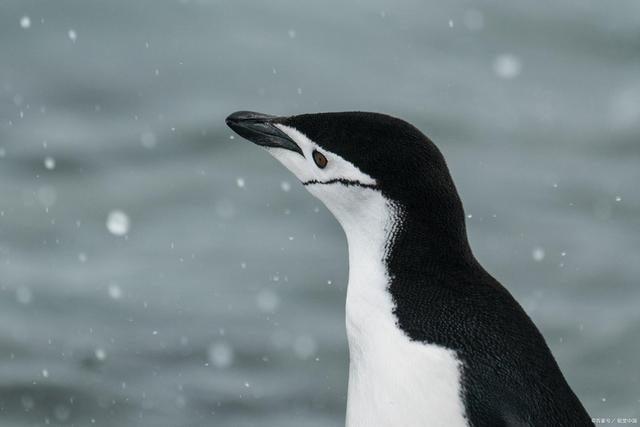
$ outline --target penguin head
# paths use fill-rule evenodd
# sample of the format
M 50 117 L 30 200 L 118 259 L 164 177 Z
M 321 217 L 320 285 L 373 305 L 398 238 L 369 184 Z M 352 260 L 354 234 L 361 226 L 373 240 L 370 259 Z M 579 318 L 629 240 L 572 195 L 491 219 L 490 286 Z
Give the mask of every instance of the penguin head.
M 226 123 L 239 135 L 263 147 L 292 172 L 313 195 L 320 199 L 345 227 L 345 221 L 355 221 L 357 216 L 371 209 L 373 201 L 382 196 L 386 202 L 400 209 L 404 215 L 422 223 L 433 233 L 446 234 L 464 232 L 464 216 L 461 203 L 443 157 L 433 142 L 412 125 L 400 119 L 379 113 L 355 112 L 320 113 L 281 117 L 246 111 L 240 111 L 227 116 Z

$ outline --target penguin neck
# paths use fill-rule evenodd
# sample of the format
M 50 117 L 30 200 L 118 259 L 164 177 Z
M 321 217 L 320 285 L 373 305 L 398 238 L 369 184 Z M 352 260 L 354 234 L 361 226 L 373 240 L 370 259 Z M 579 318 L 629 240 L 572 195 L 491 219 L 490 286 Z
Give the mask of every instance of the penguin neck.
M 349 258 L 349 277 L 346 302 L 346 325 L 352 369 L 358 366 L 360 361 L 375 348 L 379 348 L 389 336 L 399 333 L 393 312 L 394 302 L 389 290 L 391 280 L 385 261 L 387 252 L 400 223 L 400 212 L 395 205 L 377 190 L 346 186 L 331 194 L 332 199 L 327 201 L 325 193 L 323 200 L 341 225 L 347 238 Z
M 396 299 L 393 294 L 394 273 L 389 270 L 389 256 L 395 256 L 398 238 L 406 232 L 405 217 L 402 207 L 386 198 L 377 190 L 348 187 L 341 191 L 345 204 L 327 204 L 344 229 L 347 238 L 349 253 L 349 280 L 346 302 L 346 328 L 350 357 L 347 408 L 347 427 L 375 425 L 396 426 L 414 426 L 416 422 L 436 415 L 452 426 L 465 426 L 464 409 L 461 398 L 459 361 L 451 350 L 414 341 L 404 329 L 396 315 Z M 428 390 L 439 390 L 435 394 Z
M 457 197 L 450 199 L 446 206 L 438 206 L 437 213 L 425 206 L 413 206 L 392 201 L 375 189 L 364 189 L 356 187 L 342 187 L 341 191 L 327 200 L 320 196 L 343 228 L 348 242 L 349 262 L 349 288 L 364 286 L 376 276 L 375 282 L 384 281 L 385 291 L 394 280 L 412 278 L 417 286 L 428 285 L 444 275 L 453 274 L 477 273 L 483 271 L 475 259 L 468 242 L 462 205 Z
M 354 186 L 336 186 L 332 192 L 318 191 L 316 195 L 322 200 L 341 225 L 347 238 L 349 259 L 349 281 L 347 293 L 347 324 L 354 308 L 370 305 L 379 307 L 383 299 L 388 299 L 389 307 L 389 314 L 392 314 L 392 302 L 388 291 L 390 279 L 386 266 L 386 255 L 400 222 L 400 212 L 395 204 L 385 197 L 379 190 Z
M 400 208 L 401 214 L 395 232 L 388 243 L 388 249 L 385 255 L 385 261 L 390 275 L 398 282 L 404 282 L 408 279 L 417 287 L 427 288 L 431 285 L 443 286 L 442 277 L 448 277 L 480 273 L 484 271 L 475 258 L 468 242 L 462 204 L 457 196 L 449 199 L 445 206 L 436 202 L 428 206 L 420 205 L 416 206 L 404 205 Z M 411 291 L 421 290 L 418 288 Z
M 355 335 L 364 328 L 372 327 L 370 321 L 373 316 L 394 326 L 405 323 L 396 317 L 396 309 L 400 303 L 403 309 L 409 308 L 414 299 L 406 298 L 406 294 L 416 295 L 428 292 L 435 286 L 455 286 L 456 281 L 442 280 L 451 274 L 464 275 L 472 271 L 476 272 L 478 267 L 467 242 L 462 206 L 457 197 L 448 207 L 447 214 L 440 218 L 422 206 L 412 209 L 410 205 L 403 205 L 386 198 L 380 191 L 353 186 L 340 186 L 336 191 L 317 193 L 341 225 L 347 238 L 349 257 L 349 279 L 346 304 L 347 331 L 352 349 Z

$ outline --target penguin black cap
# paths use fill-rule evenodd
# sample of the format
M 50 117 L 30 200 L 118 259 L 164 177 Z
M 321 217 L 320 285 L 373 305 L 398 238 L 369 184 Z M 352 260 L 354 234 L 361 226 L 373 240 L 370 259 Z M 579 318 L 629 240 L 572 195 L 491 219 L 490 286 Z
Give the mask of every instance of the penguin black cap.
M 540 332 L 512 295 L 477 262 L 467 240 L 463 207 L 442 154 L 431 140 L 408 122 L 384 114 L 361 112 L 320 113 L 282 117 L 242 111 L 231 114 L 225 122 L 238 134 L 264 148 L 299 178 L 302 184 L 326 205 L 344 228 L 349 248 L 349 279 L 346 309 L 346 320 L 350 354 L 349 393 L 347 403 L 347 426 L 543 426 L 550 425 L 573 426 L 593 425 L 588 414 L 567 383 Z

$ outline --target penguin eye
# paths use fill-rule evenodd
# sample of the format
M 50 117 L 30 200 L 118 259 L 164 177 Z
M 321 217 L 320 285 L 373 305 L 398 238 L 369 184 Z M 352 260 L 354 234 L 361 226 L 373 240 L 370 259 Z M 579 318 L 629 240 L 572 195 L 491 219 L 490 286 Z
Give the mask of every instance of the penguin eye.
M 313 159 L 317 166 L 322 169 L 325 168 L 328 162 L 327 158 L 321 153 L 316 150 L 314 150 L 312 154 Z

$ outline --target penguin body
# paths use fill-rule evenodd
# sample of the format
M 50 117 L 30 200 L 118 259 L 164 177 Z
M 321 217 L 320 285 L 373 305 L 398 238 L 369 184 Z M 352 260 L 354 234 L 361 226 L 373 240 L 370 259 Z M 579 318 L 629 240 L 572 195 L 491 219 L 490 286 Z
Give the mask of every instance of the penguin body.
M 238 111 L 227 118 L 227 123 L 240 135 L 264 147 L 299 178 L 303 185 L 326 205 L 344 229 L 349 247 L 349 277 L 346 306 L 346 325 L 350 356 L 346 427 L 439 426 L 592 426 L 589 416 L 565 380 L 541 334 L 511 294 L 480 266 L 471 252 L 466 235 L 463 208 L 445 162 L 437 147 L 415 127 L 401 120 L 381 114 L 357 112 L 312 114 L 287 117 L 277 117 Z

